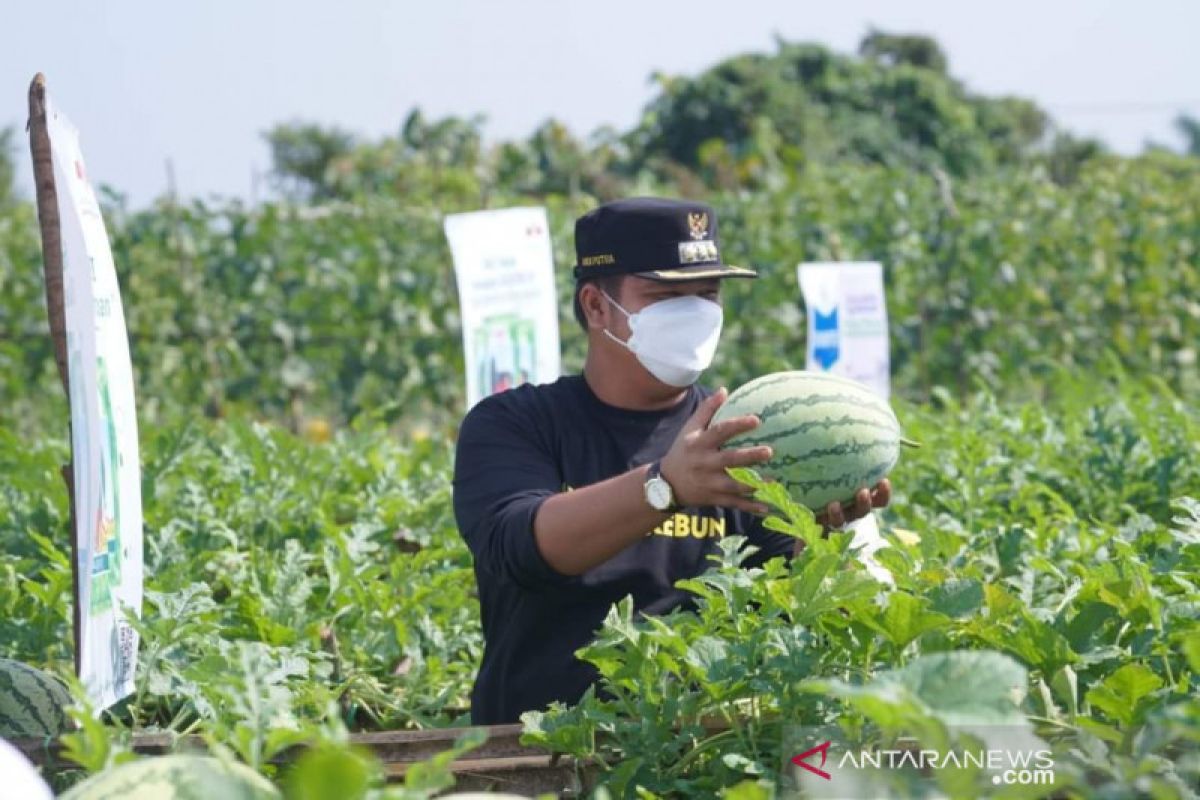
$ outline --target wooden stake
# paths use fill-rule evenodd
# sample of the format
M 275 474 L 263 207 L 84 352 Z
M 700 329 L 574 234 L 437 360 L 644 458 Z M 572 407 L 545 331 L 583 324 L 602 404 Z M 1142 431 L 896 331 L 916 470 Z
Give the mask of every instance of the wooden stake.
M 29 89 L 29 118 L 27 126 L 29 133 L 36 193 L 36 201 L 42 242 L 43 266 L 47 306 L 56 364 L 69 403 L 70 395 L 63 286 L 63 258 L 60 222 L 46 110 L 46 78 L 41 72 L 34 76 Z M 73 583 L 73 619 L 75 675 L 81 675 L 81 612 L 79 600 L 80 581 L 76 535 L 76 518 L 72 458 L 61 470 L 67 490 L 69 509 L 69 537 Z
M 51 332 L 54 344 L 55 359 L 64 390 L 69 398 L 69 378 L 66 349 L 65 314 L 63 300 L 63 259 L 59 217 L 45 105 L 45 76 L 39 72 L 32 81 L 29 92 L 29 128 L 36 192 L 37 205 L 43 249 L 43 268 Z

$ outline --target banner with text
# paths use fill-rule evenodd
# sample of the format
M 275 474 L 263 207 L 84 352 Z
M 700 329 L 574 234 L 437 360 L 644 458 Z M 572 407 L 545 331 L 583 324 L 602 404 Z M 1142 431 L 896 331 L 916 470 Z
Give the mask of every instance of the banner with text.
M 881 264 L 873 262 L 821 262 L 799 264 L 798 276 L 808 315 L 807 369 L 829 371 L 867 385 L 886 398 L 890 395 L 890 364 L 887 315 Z
M 73 462 L 80 628 L 80 677 L 98 712 L 132 693 L 139 638 L 124 614 L 140 615 L 143 589 L 143 543 L 140 462 L 132 369 L 124 315 L 111 250 L 98 203 L 88 178 L 76 128 L 47 100 L 47 119 L 61 227 Z
M 517 208 L 450 215 L 445 219 L 445 230 L 454 261 L 461 311 L 468 409 L 484 397 L 527 382 L 544 383 L 556 380 L 561 371 L 558 306 L 547 216 L 544 208 Z

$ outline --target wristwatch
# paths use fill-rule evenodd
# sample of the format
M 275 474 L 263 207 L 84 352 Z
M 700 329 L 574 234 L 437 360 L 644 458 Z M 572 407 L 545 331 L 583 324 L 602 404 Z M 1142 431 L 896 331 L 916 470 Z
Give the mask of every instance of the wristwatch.
M 644 485 L 644 495 L 647 502 L 655 511 L 666 512 L 671 512 L 678 509 L 671 486 L 661 474 L 661 461 L 655 461 L 650 466 L 647 479 Z

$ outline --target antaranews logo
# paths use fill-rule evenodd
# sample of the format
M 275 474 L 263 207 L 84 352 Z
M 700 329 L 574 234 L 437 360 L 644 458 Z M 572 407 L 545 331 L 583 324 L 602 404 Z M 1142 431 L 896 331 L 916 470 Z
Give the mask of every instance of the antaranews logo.
M 831 780 L 832 776 L 821 768 L 825 766 L 829 749 L 832 743 L 829 739 L 825 742 L 791 758 L 792 763 L 826 780 Z M 813 765 L 809 763 L 808 759 L 819 753 L 820 757 L 820 763 L 819 767 Z
M 1027 728 L 992 726 L 947 730 L 947 737 L 939 747 L 907 738 L 849 742 L 844 732 L 835 727 L 796 727 L 785 733 L 785 753 L 793 753 L 785 764 L 782 797 L 837 798 L 848 800 L 886 796 L 909 796 L 937 790 L 945 779 L 961 789 L 964 776 L 975 785 L 979 797 L 988 797 L 997 786 L 1053 787 L 1056 782 L 1054 753 Z

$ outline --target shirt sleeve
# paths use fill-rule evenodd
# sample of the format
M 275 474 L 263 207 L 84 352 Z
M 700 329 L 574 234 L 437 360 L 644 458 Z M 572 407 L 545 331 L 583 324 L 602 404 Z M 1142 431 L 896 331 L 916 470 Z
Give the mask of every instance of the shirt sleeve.
M 769 559 L 782 556 L 789 559 L 793 556 L 796 538 L 786 534 L 769 530 L 764 527 L 762 518 L 745 512 L 738 512 L 742 518 L 743 530 L 750 544 L 758 547 L 759 551 L 751 555 L 742 565 L 748 568 L 760 567 Z
M 537 547 L 533 531 L 534 519 L 542 504 L 562 488 L 562 479 L 554 457 L 540 434 L 525 416 L 512 407 L 513 398 L 495 396 L 479 402 L 464 419 L 457 443 L 453 488 L 453 505 L 459 530 L 472 553 L 478 569 L 532 591 L 560 586 L 575 579 L 557 572 L 547 563 Z

